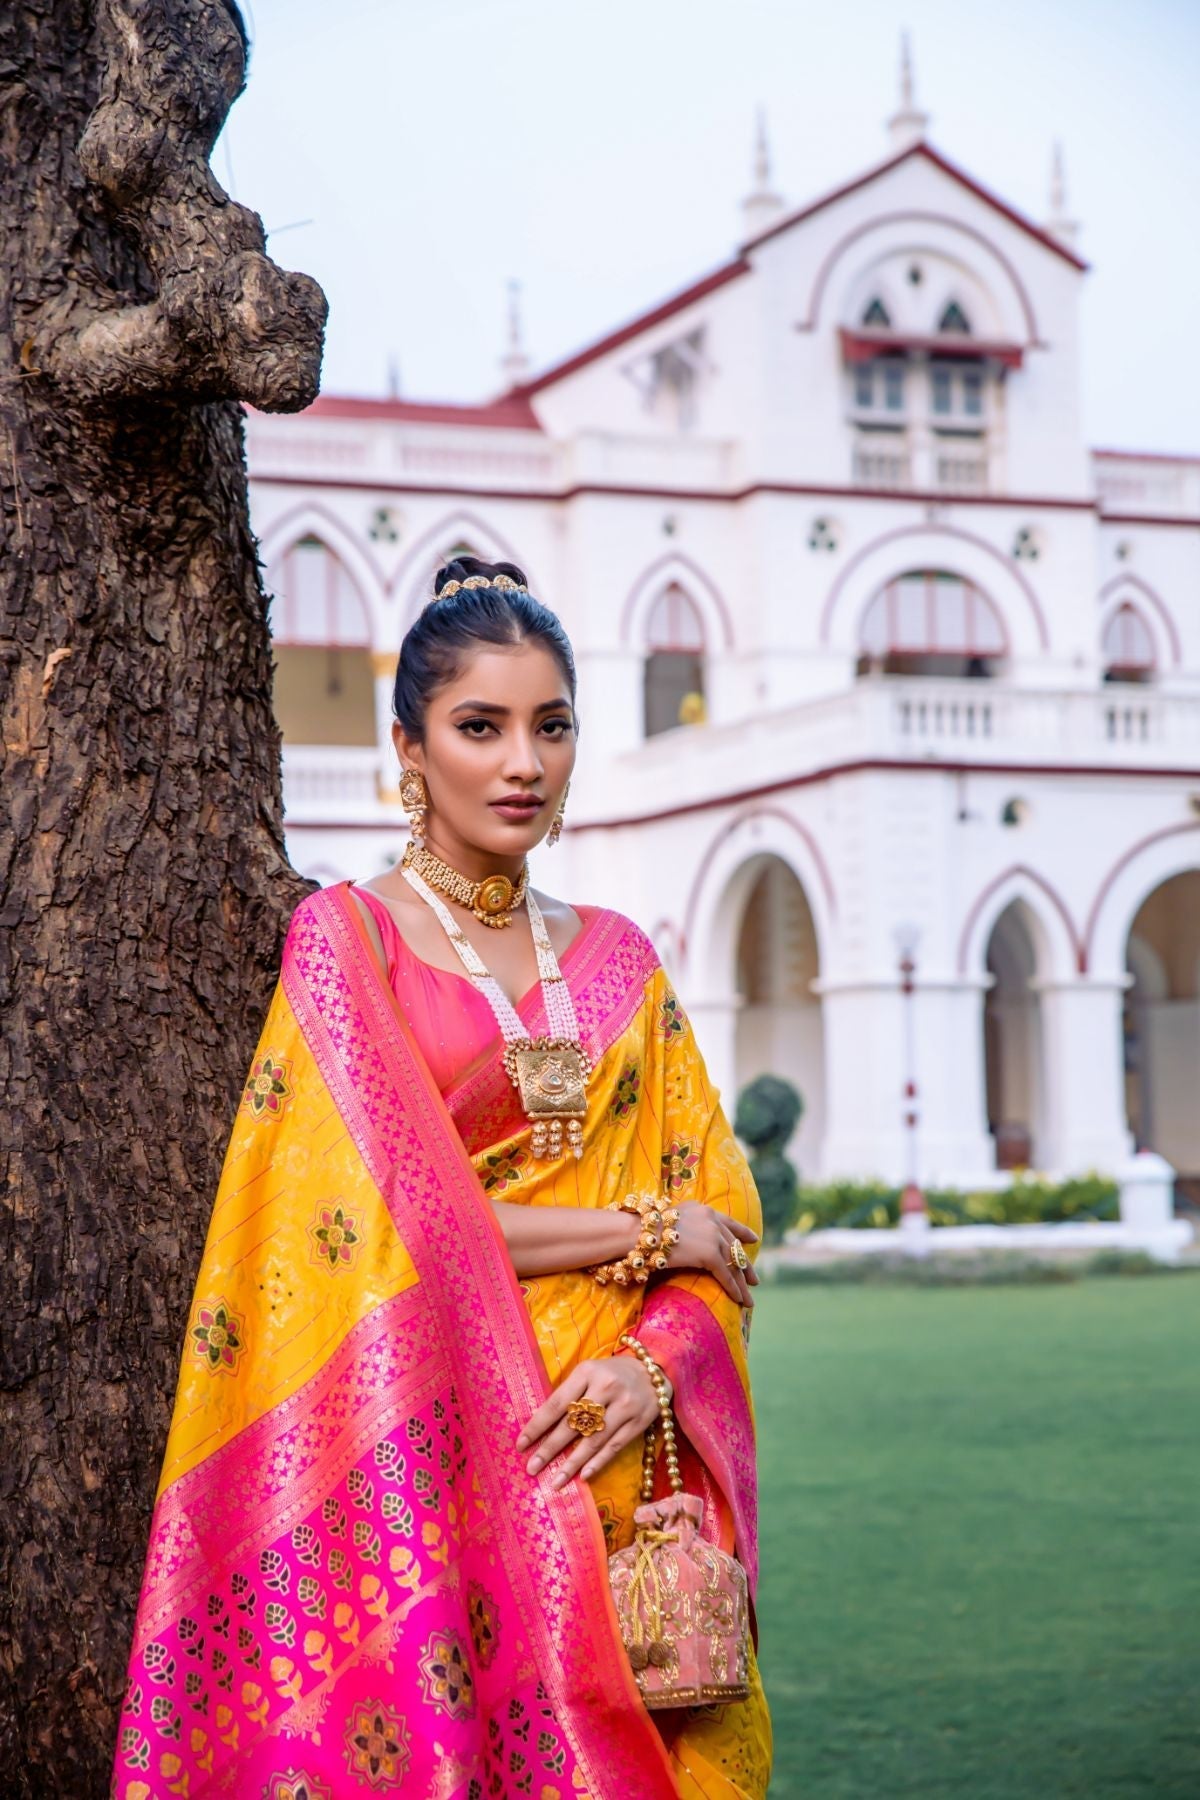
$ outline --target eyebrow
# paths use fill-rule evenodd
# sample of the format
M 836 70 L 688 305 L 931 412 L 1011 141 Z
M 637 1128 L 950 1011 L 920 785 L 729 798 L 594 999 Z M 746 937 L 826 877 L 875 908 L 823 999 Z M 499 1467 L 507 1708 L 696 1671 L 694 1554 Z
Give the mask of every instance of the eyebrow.
M 465 700 L 452 708 L 452 716 L 460 713 L 467 712 L 493 716 L 508 716 L 513 709 L 506 706 L 471 700 Z M 558 698 L 541 703 L 532 710 L 536 716 L 557 709 L 570 710 L 570 702 L 565 698 Z

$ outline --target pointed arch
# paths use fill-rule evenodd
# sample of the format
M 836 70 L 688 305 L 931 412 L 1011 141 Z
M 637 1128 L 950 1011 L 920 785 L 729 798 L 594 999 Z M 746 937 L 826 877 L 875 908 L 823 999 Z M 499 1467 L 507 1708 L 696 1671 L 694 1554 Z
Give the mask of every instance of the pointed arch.
M 372 643 L 380 643 L 385 635 L 381 629 L 386 586 L 381 570 L 370 552 L 331 509 L 318 501 L 306 499 L 279 516 L 266 527 L 259 541 L 259 556 L 266 586 L 270 589 L 272 574 L 288 550 L 307 537 L 317 538 L 344 568 L 356 587 L 370 623 Z
M 964 335 L 971 335 L 971 324 L 965 311 L 957 299 L 951 299 L 944 307 L 938 319 L 937 329 L 938 333 L 953 333 Z
M 1156 618 L 1172 665 L 1178 666 L 1182 660 L 1182 644 L 1174 617 L 1154 588 L 1139 576 L 1124 572 L 1108 580 L 1100 590 L 1098 598 L 1105 615 L 1118 606 L 1123 598 L 1138 597 Z M 1163 657 L 1161 661 L 1164 667 L 1169 658 Z
M 1156 673 L 1161 661 L 1154 631 L 1141 604 L 1126 597 L 1118 597 L 1106 609 L 1101 621 L 1101 659 L 1106 679 L 1122 678 L 1135 680 Z
M 1065 902 L 1046 877 L 1026 865 L 1016 864 L 999 874 L 983 888 L 969 907 L 960 931 L 957 954 L 957 971 L 961 977 L 984 972 L 989 940 L 998 918 L 1016 900 L 1022 901 L 1042 936 L 1040 945 L 1051 967 L 1046 972 L 1064 980 L 1086 969 L 1083 941 Z
M 683 590 L 703 621 L 708 650 L 733 647 L 734 638 L 730 611 L 717 586 L 699 565 L 682 553 L 670 552 L 657 559 L 644 570 L 630 589 L 622 608 L 619 631 L 622 646 L 641 648 L 645 641 L 647 616 L 664 590 L 674 584 Z
M 466 509 L 454 509 L 418 535 L 399 565 L 388 587 L 389 596 L 400 600 L 401 627 L 405 629 L 432 593 L 432 578 L 450 550 L 465 541 L 483 560 L 512 562 L 525 572 L 533 592 L 548 605 L 537 576 L 526 557 L 493 525 L 478 514 Z

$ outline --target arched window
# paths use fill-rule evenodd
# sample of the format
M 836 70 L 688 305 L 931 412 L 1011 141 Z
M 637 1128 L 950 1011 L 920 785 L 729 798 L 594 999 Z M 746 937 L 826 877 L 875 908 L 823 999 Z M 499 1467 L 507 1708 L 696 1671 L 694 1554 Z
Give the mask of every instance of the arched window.
M 950 572 L 913 569 L 887 583 L 868 604 L 860 628 L 858 673 L 874 671 L 905 676 L 985 677 L 996 673 L 996 663 L 1006 655 L 1007 641 L 1002 620 L 988 597 L 968 580 Z
M 951 332 L 970 335 L 971 330 L 970 323 L 963 309 L 957 301 L 952 300 L 946 306 L 938 322 L 938 332 Z
M 704 658 L 705 644 L 703 623 L 698 610 L 683 588 L 674 582 L 663 589 L 654 602 L 646 622 L 646 652 L 644 698 L 644 727 L 647 738 L 681 725 L 703 721 L 705 710 Z
M 1131 602 L 1123 602 L 1111 615 L 1104 630 L 1102 644 L 1105 682 L 1143 683 L 1152 679 L 1156 663 L 1153 636 L 1141 612 Z
M 890 328 L 891 322 L 890 316 L 882 300 L 877 296 L 872 298 L 864 310 L 861 322 L 864 327 L 872 327 L 884 329 Z
M 276 717 L 286 743 L 368 745 L 377 741 L 368 615 L 356 583 L 335 553 L 318 537 L 310 535 L 295 542 L 268 573 L 268 588 L 274 591 L 269 615 L 276 654 L 274 701 Z

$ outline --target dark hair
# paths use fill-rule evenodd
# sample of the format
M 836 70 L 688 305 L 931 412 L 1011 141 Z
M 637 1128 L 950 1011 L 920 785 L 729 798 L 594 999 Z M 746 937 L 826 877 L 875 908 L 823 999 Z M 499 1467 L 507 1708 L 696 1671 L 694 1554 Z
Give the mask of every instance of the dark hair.
M 568 684 L 573 703 L 576 692 L 576 675 L 571 645 L 557 616 L 527 592 L 506 587 L 484 586 L 462 590 L 442 599 L 441 590 L 451 582 L 465 582 L 470 576 L 508 577 L 524 591 L 526 575 L 513 563 L 489 563 L 464 553 L 439 569 L 434 580 L 434 596 L 405 635 L 400 652 L 393 697 L 393 712 L 408 736 L 418 742 L 423 738 L 426 708 L 434 692 L 454 678 L 466 652 L 482 643 L 512 648 L 527 640 L 539 640 L 557 661 Z

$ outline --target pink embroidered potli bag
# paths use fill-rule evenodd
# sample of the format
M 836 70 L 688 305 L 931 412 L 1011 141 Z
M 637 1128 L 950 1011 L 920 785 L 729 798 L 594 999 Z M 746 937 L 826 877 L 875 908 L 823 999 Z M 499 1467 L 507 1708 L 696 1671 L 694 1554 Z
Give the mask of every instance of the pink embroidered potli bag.
M 648 1428 L 643 1458 L 642 1503 L 634 1513 L 635 1542 L 609 1559 L 609 1573 L 621 1633 L 644 1704 L 652 1710 L 733 1702 L 749 1696 L 749 1610 L 746 1572 L 735 1557 L 698 1536 L 704 1519 L 704 1500 L 684 1492 L 675 1445 L 674 1426 L 660 1371 L 633 1337 L 627 1336 L 621 1342 L 637 1352 L 656 1382 L 672 1494 L 658 1501 L 652 1500 L 656 1453 L 656 1427 Z

